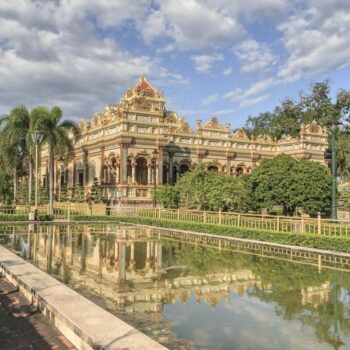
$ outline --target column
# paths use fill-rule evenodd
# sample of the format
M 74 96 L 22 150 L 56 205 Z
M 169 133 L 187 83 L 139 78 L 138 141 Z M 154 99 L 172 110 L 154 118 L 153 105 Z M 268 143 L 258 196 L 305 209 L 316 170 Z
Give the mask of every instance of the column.
M 130 247 L 130 268 L 133 268 L 135 264 L 135 256 L 134 251 L 135 246 L 134 242 L 131 242 Z
M 89 179 L 88 178 L 88 151 L 85 149 L 83 149 L 83 182 L 83 186 L 85 187 L 88 183 Z
M 152 171 L 153 171 L 152 167 L 152 163 L 147 163 L 147 169 L 148 167 L 147 173 L 148 181 L 148 185 L 152 185 Z
M 158 185 L 162 185 L 163 183 L 163 170 L 164 158 L 163 147 L 161 146 L 159 146 L 159 150 L 157 166 L 157 183 Z
M 136 167 L 136 163 L 133 159 L 131 164 L 132 168 L 132 184 L 135 184 L 136 183 L 135 176 Z
M 168 176 L 168 182 L 171 186 L 173 183 L 173 155 L 175 155 L 171 152 L 167 153 L 169 154 L 169 159 Z
M 128 144 L 120 144 L 120 183 L 123 184 L 127 184 L 127 168 L 128 150 Z
M 119 184 L 120 182 L 120 163 L 121 162 L 117 163 L 116 168 L 116 184 Z
M 104 171 L 105 155 L 105 146 L 101 146 L 100 149 L 100 159 L 101 163 L 100 170 L 100 183 L 101 185 L 104 184 L 105 181 L 104 176 Z
M 226 170 L 226 172 L 229 176 L 230 174 L 231 161 L 229 157 L 227 157 Z

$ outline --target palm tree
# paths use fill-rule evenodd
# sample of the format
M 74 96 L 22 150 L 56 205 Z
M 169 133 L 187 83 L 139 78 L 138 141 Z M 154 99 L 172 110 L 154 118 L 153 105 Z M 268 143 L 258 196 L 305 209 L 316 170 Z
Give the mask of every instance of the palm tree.
M 14 203 L 16 203 L 17 191 L 17 172 L 20 165 L 27 160 L 29 171 L 29 187 L 28 204 L 31 205 L 32 167 L 32 160 L 31 153 L 32 144 L 30 136 L 31 124 L 30 115 L 26 107 L 22 106 L 19 106 L 12 109 L 9 115 L 5 115 L 0 118 L 1 136 L 1 142 L 0 144 L 3 166 L 13 168 L 14 180 Z
M 36 130 L 42 131 L 44 135 L 44 142 L 48 143 L 49 151 L 49 194 L 50 198 L 49 203 L 49 211 L 51 215 L 53 213 L 54 191 L 54 164 L 55 154 L 68 156 L 74 152 L 74 142 L 80 137 L 80 130 L 78 126 L 75 122 L 68 120 L 61 121 L 62 117 L 62 112 L 60 108 L 56 106 L 50 110 L 45 107 L 39 107 L 32 109 L 31 116 L 33 124 L 33 128 Z

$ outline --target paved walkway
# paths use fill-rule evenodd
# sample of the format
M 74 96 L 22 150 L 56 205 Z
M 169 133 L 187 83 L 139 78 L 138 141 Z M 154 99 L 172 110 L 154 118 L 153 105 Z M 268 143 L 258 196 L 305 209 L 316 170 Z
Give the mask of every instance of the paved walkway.
M 23 295 L 18 292 L 16 288 L 0 275 L 0 350 L 37 350 L 56 349 L 60 350 L 75 349 L 67 339 L 56 330 L 42 314 L 37 312 L 34 308 L 30 306 L 28 302 Z

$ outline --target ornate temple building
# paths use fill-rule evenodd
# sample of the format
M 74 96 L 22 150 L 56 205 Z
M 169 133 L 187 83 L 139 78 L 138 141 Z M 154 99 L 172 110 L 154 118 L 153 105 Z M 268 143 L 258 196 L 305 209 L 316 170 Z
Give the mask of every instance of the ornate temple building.
M 272 158 L 279 154 L 284 153 L 299 159 L 305 158 L 324 163 L 324 150 L 327 146 L 327 130 L 314 123 L 303 125 L 298 138 L 285 137 L 278 141 L 273 140 L 267 134 L 249 138 L 242 128 L 233 133 L 229 122 L 224 127 L 215 116 L 205 123 L 201 119 L 197 119 L 196 126 L 193 130 L 188 122 L 173 112 L 166 111 L 163 93 L 153 86 L 143 75 L 134 87 L 128 89 L 117 104 L 107 106 L 103 113 L 95 113 L 91 121 L 81 120 L 80 125 L 82 137 L 75 145 L 75 153 L 73 159 L 64 163 L 56 161 L 55 171 L 56 191 L 62 184 L 72 189 L 78 184 L 84 187 L 84 192 L 88 193 L 95 179 L 98 179 L 104 190 L 104 197 L 114 202 L 120 197 L 122 203 L 135 203 L 150 202 L 152 190 L 155 183 L 157 187 L 167 184 L 174 184 L 182 174 L 192 169 L 199 162 L 203 162 L 212 172 L 224 172 L 233 176 L 247 173 L 263 159 Z M 43 183 L 47 183 L 49 164 L 48 150 L 44 148 L 41 154 L 41 176 Z

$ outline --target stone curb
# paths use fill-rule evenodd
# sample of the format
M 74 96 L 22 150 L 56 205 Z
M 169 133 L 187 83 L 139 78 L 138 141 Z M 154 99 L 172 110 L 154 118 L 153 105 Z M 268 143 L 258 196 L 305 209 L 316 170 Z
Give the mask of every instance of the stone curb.
M 19 287 L 20 292 L 47 317 L 48 317 L 56 328 L 78 349 L 106 349 L 110 350 L 119 349 L 137 350 L 141 349 L 150 350 L 166 350 L 166 348 L 110 313 L 95 304 L 60 282 L 2 246 L 0 246 L 0 270 L 10 282 Z

